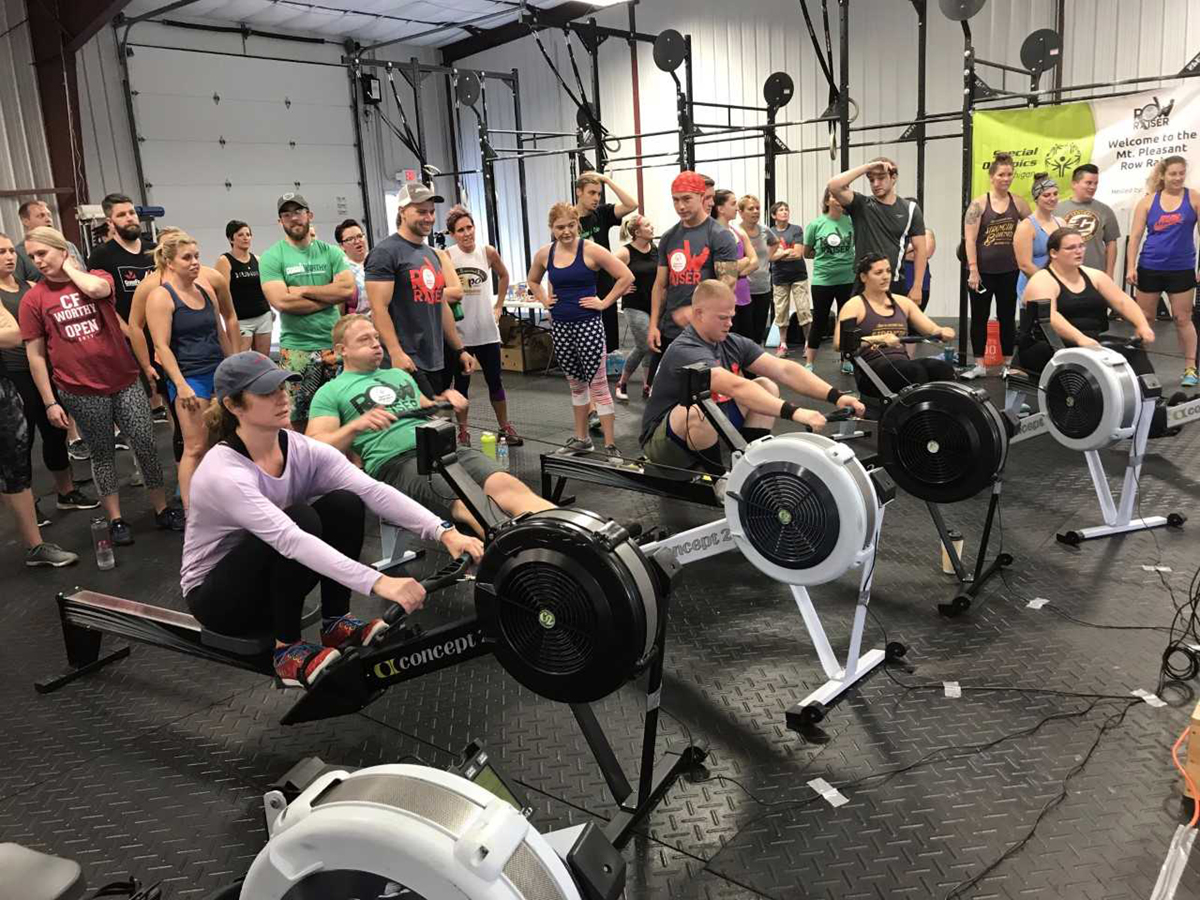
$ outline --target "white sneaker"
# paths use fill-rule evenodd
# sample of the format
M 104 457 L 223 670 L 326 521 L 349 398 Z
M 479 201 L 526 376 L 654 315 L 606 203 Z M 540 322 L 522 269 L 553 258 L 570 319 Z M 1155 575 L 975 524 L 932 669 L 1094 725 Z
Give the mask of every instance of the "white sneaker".
M 963 371 L 958 376 L 962 379 L 971 380 L 982 377 L 986 377 L 987 373 L 987 368 L 980 363 L 976 363 L 974 366 Z

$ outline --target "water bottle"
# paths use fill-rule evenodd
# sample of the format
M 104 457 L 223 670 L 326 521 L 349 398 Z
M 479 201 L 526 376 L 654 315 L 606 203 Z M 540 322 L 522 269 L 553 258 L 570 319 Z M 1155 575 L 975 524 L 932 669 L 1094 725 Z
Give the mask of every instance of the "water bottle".
M 108 570 L 114 568 L 115 560 L 108 520 L 102 516 L 92 518 L 91 531 L 96 557 L 97 565 L 100 570 Z
M 496 448 L 497 444 L 496 435 L 490 431 L 481 432 L 480 441 L 481 452 L 493 460 L 495 460 L 497 455 Z
M 499 467 L 503 470 L 509 471 L 509 447 L 505 436 L 501 435 L 498 439 L 496 447 L 496 460 Z

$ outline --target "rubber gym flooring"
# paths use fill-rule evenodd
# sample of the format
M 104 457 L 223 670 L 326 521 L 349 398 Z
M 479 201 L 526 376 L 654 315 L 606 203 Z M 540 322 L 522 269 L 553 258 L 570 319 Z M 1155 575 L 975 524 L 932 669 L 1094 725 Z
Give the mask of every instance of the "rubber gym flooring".
M 1184 529 L 1130 535 L 1069 548 L 1055 542 L 1054 532 L 1100 521 L 1083 458 L 1043 436 L 1012 449 L 1005 482 L 1001 540 L 1016 563 L 959 619 L 941 618 L 935 605 L 955 592 L 940 571 L 936 533 L 923 504 L 902 493 L 887 509 L 866 639 L 903 641 L 915 671 L 880 670 L 831 710 L 820 731 L 803 737 L 786 729 L 783 712 L 824 679 L 790 595 L 733 552 L 689 567 L 676 582 L 668 642 L 660 753 L 679 752 L 690 740 L 710 750 L 705 770 L 676 784 L 627 850 L 629 898 L 1103 898 L 1149 898 L 1182 808 L 1169 750 L 1195 703 L 1191 684 L 1164 709 L 1134 700 L 1129 691 L 1155 688 L 1166 635 L 1081 624 L 1167 626 L 1200 560 L 1200 428 L 1152 443 L 1141 483 L 1144 513 L 1179 510 L 1193 517 Z M 128 659 L 49 696 L 35 695 L 31 682 L 66 665 L 53 596 L 76 585 L 176 608 L 180 536 L 155 532 L 141 491 L 125 489 L 126 514 L 138 536 L 109 573 L 96 571 L 88 539 L 88 512 L 58 513 L 46 537 L 83 553 L 81 564 L 66 570 L 25 570 L 9 519 L 1 523 L 0 645 L 0 838 L 79 860 L 93 887 L 132 873 L 144 882 L 162 881 L 166 898 L 201 897 L 244 872 L 265 841 L 261 797 L 269 784 L 306 755 L 355 766 L 419 759 L 442 766 L 471 738 L 480 738 L 530 795 L 542 830 L 608 816 L 613 807 L 568 708 L 532 696 L 486 657 L 395 688 L 362 714 L 284 729 L 278 722 L 294 697 L 255 675 L 138 645 Z M 570 407 L 561 377 L 507 375 L 511 415 L 529 443 L 513 452 L 513 469 L 538 487 L 538 456 L 569 431 Z M 673 531 L 711 519 L 711 510 L 576 483 L 577 504 Z M 599 714 L 628 772 L 636 771 L 644 695 L 631 685 L 599 705 Z M 858 574 L 811 590 L 836 649 L 845 647 Z M 981 531 L 986 495 L 945 510 L 948 523 L 966 533 L 969 561 Z M 425 623 L 449 619 L 472 608 L 466 587 L 439 594 Z M 618 413 L 620 445 L 633 454 L 642 401 L 638 392 Z M 481 382 L 475 386 L 472 424 L 476 432 L 493 424 Z M 835 808 L 806 784 L 819 776 L 840 789 L 849 802 Z M 1194 857 L 1176 896 L 1200 897 L 1200 871 Z M 1178 383 L 1178 360 L 1157 361 L 1168 391 Z M 1023 840 L 1023 846 L 977 882 L 955 891 Z M 1159 351 L 1173 353 L 1173 329 L 1161 324 Z M 818 369 L 837 384 L 832 354 L 825 351 Z M 1107 453 L 1111 473 L 1119 475 L 1123 453 Z M 959 681 L 962 697 L 946 697 L 945 681 Z M 163 459 L 170 455 L 167 429 L 159 428 Z M 48 493 L 52 483 L 39 471 L 35 486 Z M 1052 602 L 1036 611 L 1026 604 L 1037 596 Z M 1001 381 L 985 383 L 1000 398 Z

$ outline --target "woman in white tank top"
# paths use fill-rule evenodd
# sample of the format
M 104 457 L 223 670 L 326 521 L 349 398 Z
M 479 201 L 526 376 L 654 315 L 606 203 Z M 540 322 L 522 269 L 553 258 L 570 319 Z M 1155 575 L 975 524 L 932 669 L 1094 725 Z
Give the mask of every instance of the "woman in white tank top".
M 508 419 L 506 398 L 501 376 L 500 338 L 498 323 L 509 282 L 509 272 L 494 247 L 477 243 L 473 218 L 463 206 L 456 206 L 447 214 L 446 227 L 456 243 L 447 250 L 464 289 L 460 319 L 457 324 L 465 346 L 476 359 L 488 385 L 489 397 L 497 418 L 499 431 L 510 446 L 520 446 L 524 443 Z M 470 446 L 470 434 L 467 428 L 468 412 L 458 413 L 459 430 L 458 439 L 460 445 Z M 469 396 L 470 374 L 456 373 L 454 388 L 465 396 Z M 492 273 L 499 279 L 498 292 L 492 293 Z

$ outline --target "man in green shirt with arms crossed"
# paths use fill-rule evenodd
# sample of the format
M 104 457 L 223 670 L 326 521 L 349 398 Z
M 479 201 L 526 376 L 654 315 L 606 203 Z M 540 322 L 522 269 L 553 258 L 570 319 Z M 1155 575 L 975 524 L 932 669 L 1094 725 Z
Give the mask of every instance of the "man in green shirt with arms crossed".
M 298 193 L 287 192 L 276 203 L 284 237 L 262 254 L 259 261 L 261 285 L 267 300 L 280 314 L 280 363 L 284 369 L 301 374 L 301 381 L 286 383 L 291 399 L 291 419 L 295 430 L 303 431 L 307 422 L 309 406 L 316 391 L 336 375 L 336 360 L 331 343 L 331 330 L 340 317 L 339 305 L 352 299 L 356 286 L 353 274 L 341 249 L 309 236 L 313 216 L 305 198 Z
M 332 330 L 332 342 L 345 370 L 315 393 L 311 405 L 307 435 L 359 457 L 367 474 L 390 485 L 442 517 L 468 525 L 482 537 L 483 530 L 441 475 L 423 476 L 418 472 L 416 446 L 417 418 L 397 418 L 396 413 L 433 405 L 421 392 L 413 375 L 401 368 L 380 369 L 383 353 L 378 332 L 369 317 L 353 314 L 340 319 Z M 509 517 L 554 508 L 553 504 L 537 496 L 522 481 L 502 470 L 484 454 L 469 448 L 458 448 L 457 459 L 467 473 Z M 446 399 L 457 392 L 446 390 Z

